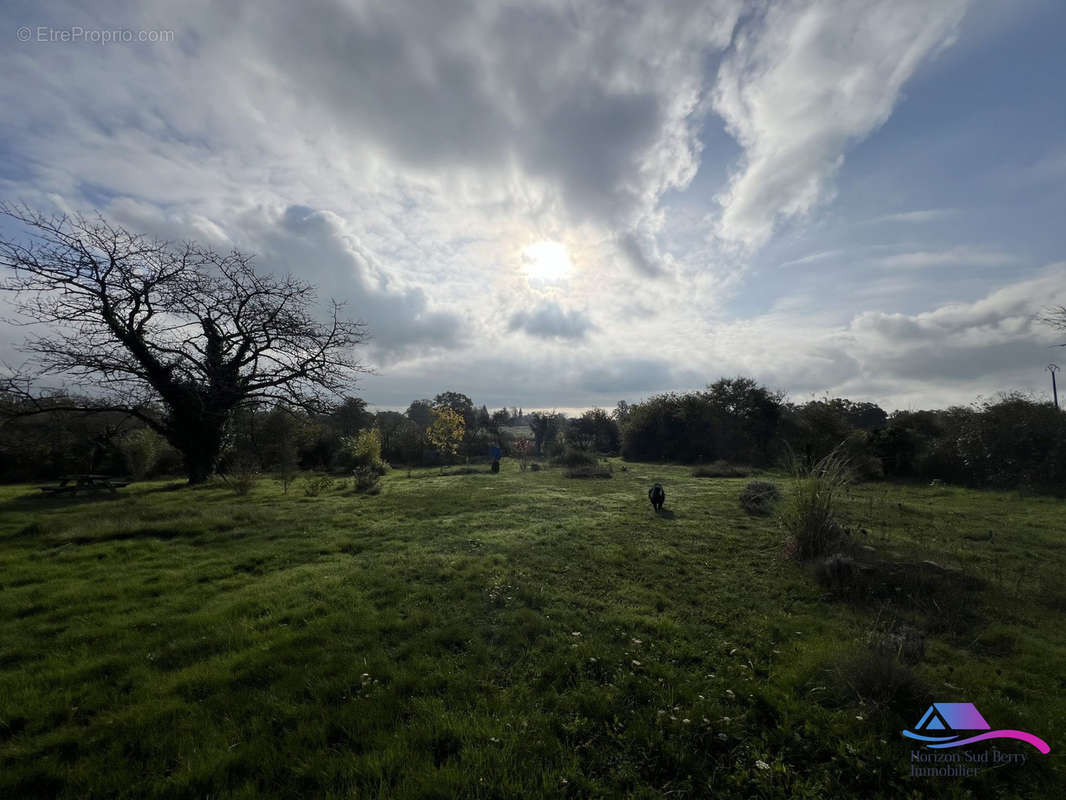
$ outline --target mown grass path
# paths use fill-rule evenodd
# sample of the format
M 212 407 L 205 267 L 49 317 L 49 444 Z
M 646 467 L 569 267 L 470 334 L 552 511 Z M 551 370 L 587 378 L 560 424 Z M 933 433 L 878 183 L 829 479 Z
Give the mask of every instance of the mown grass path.
M 982 581 L 965 610 L 916 607 L 905 600 L 859 604 L 829 600 L 809 572 L 781 556 L 783 535 L 772 518 L 748 517 L 736 503 L 744 479 L 697 479 L 682 467 L 636 464 L 606 480 L 567 480 L 559 470 L 522 473 L 506 460 L 500 475 L 437 476 L 436 470 L 389 473 L 378 497 L 335 490 L 314 498 L 265 480 L 245 499 L 221 487 L 193 489 L 166 483 L 132 485 L 113 498 L 45 498 L 33 487 L 0 487 L 0 797 L 692 797 L 1055 796 L 1066 784 L 1066 555 L 1066 504 L 1057 500 L 942 488 L 870 485 L 853 489 L 844 512 L 859 536 L 881 552 L 932 558 Z M 842 669 L 887 610 L 922 624 L 929 634 L 925 659 L 914 671 L 936 699 L 974 701 L 994 726 L 1031 730 L 1051 743 L 1052 754 L 966 779 L 909 778 L 909 744 L 898 735 L 924 711 L 865 698 Z M 656 479 L 667 487 L 667 514 L 653 515 L 645 490 Z

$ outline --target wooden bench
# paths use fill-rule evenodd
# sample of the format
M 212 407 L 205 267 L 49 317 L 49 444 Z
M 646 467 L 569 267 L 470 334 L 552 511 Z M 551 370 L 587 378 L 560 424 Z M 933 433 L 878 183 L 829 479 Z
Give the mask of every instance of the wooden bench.
M 106 490 L 117 494 L 117 489 L 128 485 L 129 481 L 115 478 L 106 475 L 84 474 L 73 475 L 61 476 L 59 485 L 39 486 L 40 491 L 55 495 L 68 493 L 75 494 L 80 490 L 93 491 Z

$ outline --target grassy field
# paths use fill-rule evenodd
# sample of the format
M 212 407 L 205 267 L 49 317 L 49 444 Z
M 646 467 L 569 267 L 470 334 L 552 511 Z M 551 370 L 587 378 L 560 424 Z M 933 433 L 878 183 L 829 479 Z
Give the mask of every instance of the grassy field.
M 683 467 L 614 463 L 610 480 L 569 480 L 558 470 L 521 473 L 506 459 L 501 474 L 438 475 L 438 470 L 391 472 L 376 497 L 336 488 L 314 498 L 264 479 L 247 498 L 219 486 L 191 489 L 176 483 L 133 484 L 115 497 L 46 499 L 33 486 L 0 487 L 0 797 L 701 797 L 1053 797 L 1066 787 L 1062 732 L 1066 727 L 1066 504 L 1059 500 L 940 487 L 860 486 L 844 499 L 844 514 L 860 542 L 888 559 L 937 562 L 927 583 L 893 579 L 862 596 L 835 598 L 808 569 L 783 556 L 784 535 L 773 518 L 747 516 L 736 501 L 745 479 L 695 478 Z M 997 746 L 1031 758 L 968 778 L 909 777 L 911 748 L 899 730 L 914 726 L 929 700 L 973 701 L 994 727 L 1030 730 L 1049 741 L 1048 757 L 1023 744 Z M 905 624 L 926 634 L 924 656 L 912 667 L 874 653 L 869 642 Z M 667 514 L 654 516 L 644 492 L 655 479 L 667 486 Z

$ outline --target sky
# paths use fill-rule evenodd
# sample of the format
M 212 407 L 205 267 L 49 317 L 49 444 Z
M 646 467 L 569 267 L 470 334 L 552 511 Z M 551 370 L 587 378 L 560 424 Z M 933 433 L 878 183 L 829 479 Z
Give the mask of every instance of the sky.
M 571 410 L 699 388 L 724 376 L 749 375 L 797 403 L 823 394 L 877 402 L 890 411 L 966 404 L 1013 389 L 1049 395 L 1048 362 L 1066 358 L 1038 314 L 1066 301 L 1066 102 L 1065 5 L 1057 0 L 738 0 L 502 2 L 313 0 L 212 3 L 4 3 L 0 31 L 0 198 L 48 210 L 102 214 L 114 223 L 162 238 L 254 253 L 258 268 L 301 277 L 367 324 L 371 337 L 357 354 L 373 371 L 352 390 L 376 408 L 399 408 L 446 390 L 464 392 L 480 405 Z M 0 334 L 0 356 L 16 363 L 23 331 L 6 325 Z

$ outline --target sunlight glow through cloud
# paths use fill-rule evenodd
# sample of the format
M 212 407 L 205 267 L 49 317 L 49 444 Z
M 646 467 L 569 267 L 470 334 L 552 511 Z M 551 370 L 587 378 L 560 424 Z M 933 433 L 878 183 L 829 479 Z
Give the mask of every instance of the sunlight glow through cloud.
M 573 264 L 565 246 L 559 242 L 548 240 L 542 240 L 527 246 L 522 252 L 523 270 L 532 284 L 557 284 L 566 280 L 573 270 Z

